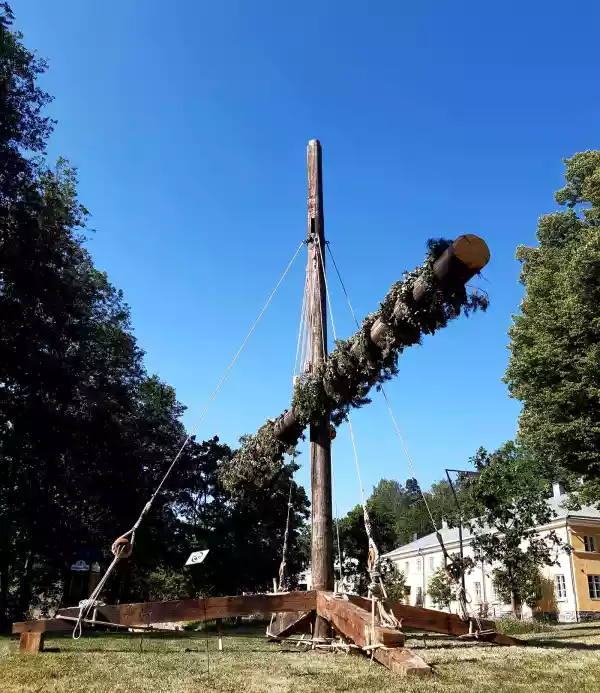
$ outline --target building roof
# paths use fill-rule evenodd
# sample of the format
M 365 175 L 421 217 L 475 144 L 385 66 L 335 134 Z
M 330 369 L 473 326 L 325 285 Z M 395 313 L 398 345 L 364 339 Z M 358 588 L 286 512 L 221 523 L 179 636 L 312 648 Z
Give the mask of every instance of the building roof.
M 590 506 L 583 506 L 578 510 L 571 510 L 563 507 L 568 497 L 567 495 L 549 498 L 547 503 L 556 515 L 552 521 L 570 518 L 600 521 L 600 509 Z M 435 533 L 431 533 L 399 547 L 385 554 L 384 557 L 392 559 L 421 550 L 440 547 Z M 459 537 L 458 528 L 444 527 L 438 530 L 444 544 L 449 546 L 453 543 L 458 543 Z M 463 542 L 468 542 L 472 537 L 472 533 L 468 527 L 463 527 Z

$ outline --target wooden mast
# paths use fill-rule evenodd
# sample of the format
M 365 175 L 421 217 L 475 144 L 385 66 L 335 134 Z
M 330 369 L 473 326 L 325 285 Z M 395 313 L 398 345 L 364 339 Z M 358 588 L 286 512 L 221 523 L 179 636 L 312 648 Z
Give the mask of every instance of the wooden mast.
M 332 513 L 330 416 L 328 412 L 322 419 L 310 426 L 311 503 L 312 511 L 312 536 L 311 559 L 312 589 L 331 591 L 334 585 Z M 325 276 L 325 248 L 322 181 L 322 150 L 318 140 L 310 140 L 307 150 L 308 197 L 308 255 L 312 281 L 312 299 L 310 303 L 310 326 L 311 364 L 314 369 L 327 358 L 327 307 Z M 330 629 L 327 620 L 317 615 L 314 633 L 316 637 L 328 637 Z

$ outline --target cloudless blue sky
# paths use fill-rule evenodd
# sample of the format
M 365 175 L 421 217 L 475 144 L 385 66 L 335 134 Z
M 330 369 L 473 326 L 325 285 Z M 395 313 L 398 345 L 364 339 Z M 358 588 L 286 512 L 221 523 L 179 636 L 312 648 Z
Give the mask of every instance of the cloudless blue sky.
M 427 237 L 476 233 L 487 239 L 493 258 L 479 283 L 490 293 L 488 314 L 462 318 L 401 357 L 401 374 L 387 389 L 423 486 L 442 477 L 444 467 L 463 467 L 480 444 L 492 449 L 515 434 L 519 409 L 501 381 L 508 360 L 507 330 L 521 298 L 515 246 L 534 242 L 537 217 L 556 208 L 552 193 L 562 185 L 562 157 L 598 146 L 600 119 L 598 28 L 600 4 L 580 1 L 571 8 L 555 0 L 521 2 L 441 1 L 404 2 L 195 0 L 12 0 L 25 43 L 50 62 L 42 85 L 56 98 L 49 112 L 59 121 L 48 154 L 68 157 L 79 169 L 81 199 L 92 212 L 90 249 L 95 262 L 125 293 L 148 368 L 173 385 L 188 408 L 184 423 L 191 426 L 306 231 L 305 150 L 309 138 L 320 138 L 324 152 L 325 228 L 359 317 L 376 308 L 391 284 L 421 261 Z M 217 434 L 231 445 L 289 405 L 305 264 L 302 254 L 197 433 L 201 439 Z M 381 477 L 404 479 L 412 475 L 379 394 L 354 417 L 362 474 L 368 491 Z M 347 431 L 342 428 L 335 442 L 334 457 L 340 514 L 360 500 Z M 339 334 L 347 337 L 354 329 L 341 293 L 330 275 Z M 307 454 L 298 480 L 308 484 Z

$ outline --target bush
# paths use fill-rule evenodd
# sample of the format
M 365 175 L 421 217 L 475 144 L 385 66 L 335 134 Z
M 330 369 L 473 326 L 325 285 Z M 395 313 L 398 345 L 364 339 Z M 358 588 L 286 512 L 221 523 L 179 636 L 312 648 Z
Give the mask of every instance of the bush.
M 529 619 L 525 620 L 516 619 L 511 616 L 505 616 L 496 620 L 496 630 L 500 633 L 507 635 L 513 635 L 539 633 L 552 631 L 552 626 L 549 621 Z
M 152 601 L 161 601 L 174 600 L 184 598 L 191 598 L 196 596 L 193 586 L 191 578 L 188 574 L 168 568 L 158 568 L 149 575 L 148 582 L 149 599 Z

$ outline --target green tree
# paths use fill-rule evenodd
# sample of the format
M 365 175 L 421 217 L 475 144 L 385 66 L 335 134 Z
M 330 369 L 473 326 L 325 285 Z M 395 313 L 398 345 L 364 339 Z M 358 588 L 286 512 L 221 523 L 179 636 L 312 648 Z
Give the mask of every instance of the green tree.
M 382 560 L 381 569 L 382 578 L 386 591 L 388 599 L 397 602 L 402 602 L 407 595 L 406 576 L 393 562 L 388 559 Z
M 514 591 L 517 603 L 526 603 L 531 609 L 535 608 L 542 596 L 542 577 L 538 563 L 529 557 L 525 557 L 515 568 L 516 574 L 511 575 L 506 568 L 495 568 L 492 573 L 494 583 L 501 599 L 505 603 L 512 603 Z
M 46 65 L 23 46 L 21 34 L 12 29 L 13 14 L 5 3 L 0 6 L 0 621 L 22 616 L 38 598 L 61 592 L 74 558 L 106 559 L 111 541 L 133 525 L 186 436 L 180 419 L 184 410 L 171 386 L 145 371 L 142 351 L 133 336 L 129 309 L 122 295 L 94 265 L 84 246 L 87 211 L 78 199 L 76 173 L 63 159 L 52 169 L 44 163 L 45 146 L 54 124 L 42 113 L 51 98 L 36 85 Z M 221 473 L 234 453 L 215 439 L 201 443 L 191 441 L 136 535 L 133 558 L 120 563 L 107 587 L 106 599 L 137 600 L 185 589 L 220 594 L 269 587 L 279 568 L 291 478 L 297 466 L 280 460 L 252 476 L 253 492 L 249 494 L 239 473 L 225 485 Z M 288 562 L 290 575 L 297 573 L 304 562 L 294 540 L 308 513 L 305 490 L 294 484 L 291 538 Z M 212 549 L 202 571 L 182 570 L 187 553 L 197 548 Z
M 42 157 L 53 123 L 41 114 L 50 99 L 35 83 L 46 66 L 22 45 L 21 34 L 12 30 L 13 15 L 7 4 L 0 5 L 0 620 L 24 614 L 38 595 L 59 590 L 75 554 L 82 551 L 100 551 L 100 556 L 115 535 L 131 526 L 164 469 L 164 462 L 180 441 L 184 431 L 178 419 L 182 411 L 171 388 L 146 375 L 141 352 L 131 332 L 129 311 L 121 293 L 112 286 L 105 274 L 96 270 L 82 242 L 87 212 L 77 197 L 75 172 L 61 159 L 55 168 L 47 168 Z M 169 498 L 164 493 L 147 528 L 140 535 L 135 555 L 143 561 L 144 532 L 171 514 L 160 509 Z
M 504 584 L 510 593 L 510 599 L 515 617 L 519 612 L 522 601 L 529 598 L 532 573 L 543 565 L 555 565 L 562 545 L 554 531 L 547 532 L 544 536 L 536 534 L 534 527 L 550 523 L 555 514 L 547 502 L 549 486 L 537 467 L 524 457 L 521 448 L 510 441 L 493 453 L 489 453 L 481 447 L 472 460 L 480 475 L 470 483 L 470 493 L 464 500 L 465 516 L 476 518 L 470 521 L 474 535 L 473 542 L 474 560 L 498 567 Z
M 524 406 L 519 421 L 519 438 L 533 457 L 548 468 L 547 474 L 565 480 L 570 475 L 588 481 L 586 499 L 600 502 L 600 409 L 597 404 L 600 387 L 600 151 L 585 151 L 566 160 L 566 186 L 555 194 L 557 202 L 569 209 L 542 216 L 537 224 L 537 247 L 519 247 L 517 257 L 522 264 L 521 281 L 525 288 L 520 315 L 514 316 L 510 334 L 510 361 L 505 378 L 512 396 L 520 400 Z
M 441 608 L 449 608 L 452 601 L 457 600 L 457 587 L 455 582 L 451 580 L 443 566 L 440 566 L 430 577 L 428 583 L 428 593 L 434 603 Z

